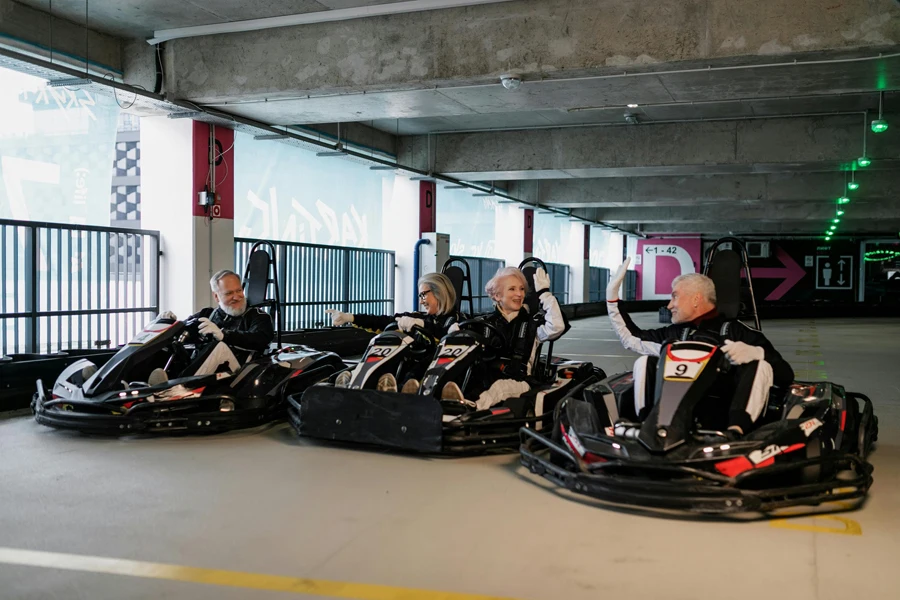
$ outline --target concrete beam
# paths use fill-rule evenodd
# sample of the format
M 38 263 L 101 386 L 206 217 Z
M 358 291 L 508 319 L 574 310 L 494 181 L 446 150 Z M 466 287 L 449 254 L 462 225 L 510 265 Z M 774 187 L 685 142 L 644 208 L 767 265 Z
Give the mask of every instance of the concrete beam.
M 686 234 L 733 235 L 755 234 L 784 235 L 800 234 L 805 235 L 823 235 L 826 228 L 822 223 L 803 221 L 788 221 L 777 223 L 765 223 L 730 221 L 699 223 L 650 224 L 632 228 L 634 231 L 647 234 Z M 900 219 L 877 221 L 860 221 L 848 220 L 842 223 L 835 235 L 841 236 L 851 235 L 857 237 L 872 235 L 884 236 L 895 239 L 900 229 Z
M 0 44 L 48 59 L 52 53 L 54 61 L 69 66 L 84 67 L 86 62 L 95 73 L 120 75 L 123 71 L 122 52 L 122 41 L 118 38 L 88 29 L 83 25 L 56 17 L 51 18 L 50 14 L 10 0 L 0 0 Z
M 827 173 L 793 173 L 746 175 L 701 175 L 690 177 L 651 177 L 545 180 L 517 182 L 530 191 L 529 202 L 539 196 L 543 204 L 561 208 L 633 208 L 693 206 L 726 204 L 730 206 L 747 205 L 770 207 L 791 203 L 832 200 L 840 196 L 850 175 L 845 172 Z M 900 171 L 883 171 L 871 172 L 859 171 L 856 176 L 861 189 L 849 195 L 868 201 L 889 201 L 900 197 Z
M 669 208 L 623 208 L 577 209 L 573 212 L 577 215 L 611 224 L 658 223 L 702 223 L 720 221 L 767 223 L 778 223 L 784 221 L 814 221 L 822 226 L 834 218 L 837 206 L 833 200 L 822 200 L 814 202 L 801 202 L 768 207 L 736 205 L 700 206 Z M 900 198 L 889 201 L 879 202 L 856 201 L 844 206 L 846 218 L 856 221 L 894 220 L 900 213 Z
M 726 173 L 759 173 L 793 171 L 826 171 L 849 167 L 852 160 L 861 155 L 864 119 L 861 115 L 748 120 L 649 125 L 592 127 L 576 129 L 554 129 L 442 135 L 436 137 L 436 170 L 461 179 L 519 179 L 686 175 Z M 874 168 L 897 168 L 896 160 L 900 152 L 900 132 L 890 131 L 882 136 L 869 135 L 867 155 L 875 161 Z M 419 149 L 425 145 L 416 137 L 402 139 L 400 157 L 406 164 L 417 165 L 424 160 Z
M 608 0 L 599 4 L 594 0 L 524 0 L 514 2 L 300 26 L 172 41 L 178 97 L 206 103 L 252 98 L 273 98 L 311 94 L 434 88 L 494 83 L 501 73 L 516 72 L 526 80 L 563 79 L 651 67 L 677 61 L 771 61 L 773 56 L 804 52 L 839 51 L 888 47 L 900 40 L 900 8 L 886 0 L 845 0 L 823 10 L 820 0 L 759 0 L 751 3 L 741 0 Z

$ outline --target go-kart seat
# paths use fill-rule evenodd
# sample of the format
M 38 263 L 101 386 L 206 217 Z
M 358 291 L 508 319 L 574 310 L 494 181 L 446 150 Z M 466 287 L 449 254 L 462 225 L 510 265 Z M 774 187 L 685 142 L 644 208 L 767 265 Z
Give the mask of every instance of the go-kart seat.
M 522 261 L 518 267 L 525 276 L 528 286 L 523 304 L 528 308 L 529 314 L 536 315 L 543 310 L 536 292 L 534 280 L 535 273 L 538 267 L 543 268 L 546 272 L 546 264 L 540 259 L 533 256 Z M 540 369 L 541 363 L 539 359 L 536 371 L 532 374 L 537 378 L 552 381 L 555 377 L 555 369 L 552 363 L 553 340 L 548 343 L 548 349 L 546 361 L 543 365 L 543 369 Z M 565 325 L 562 336 L 571 328 L 567 318 L 562 314 Z M 543 344 L 537 349 L 537 356 L 540 358 Z
M 726 237 L 716 241 L 710 249 L 704 273 L 713 280 L 716 290 L 718 312 L 726 318 L 752 321 L 753 326 L 757 329 L 761 328 L 754 296 L 748 256 L 742 241 L 736 238 Z M 729 244 L 728 248 L 721 247 Z
M 474 315 L 474 306 L 472 294 L 472 284 L 469 264 L 466 260 L 458 257 L 451 257 L 442 265 L 441 273 L 447 276 L 450 280 L 454 288 L 456 295 L 456 300 L 453 310 L 464 315 Z M 462 301 L 468 302 L 467 312 L 462 311 Z
M 275 246 L 269 242 L 261 241 L 255 243 L 251 248 L 244 271 L 243 286 L 246 299 L 249 307 L 266 308 L 273 319 L 276 332 L 276 348 L 280 348 L 283 328 L 280 306 L 280 291 L 278 283 Z M 274 289 L 274 297 L 269 296 L 270 284 Z

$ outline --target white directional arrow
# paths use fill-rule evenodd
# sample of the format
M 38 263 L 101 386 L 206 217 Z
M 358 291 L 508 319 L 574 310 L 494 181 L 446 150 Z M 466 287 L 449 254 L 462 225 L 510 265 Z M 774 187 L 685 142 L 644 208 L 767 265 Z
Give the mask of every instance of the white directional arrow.
M 846 262 L 842 259 L 838 261 L 839 266 L 840 265 L 842 271 Z
M 844 277 L 842 276 L 838 279 L 837 283 L 840 285 L 843 285 L 845 282 L 846 281 L 842 278 Z

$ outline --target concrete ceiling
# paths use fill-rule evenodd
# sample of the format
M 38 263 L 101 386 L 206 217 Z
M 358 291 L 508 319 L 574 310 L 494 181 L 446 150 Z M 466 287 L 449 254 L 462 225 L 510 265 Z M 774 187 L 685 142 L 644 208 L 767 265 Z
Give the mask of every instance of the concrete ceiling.
M 255 19 L 395 3 L 406 0 L 249 0 L 244 2 L 229 0 L 88 0 L 53 0 L 52 5 L 53 15 L 81 24 L 87 22 L 90 29 L 126 38 L 148 38 L 157 30 L 233 22 Z M 49 11 L 49 0 L 15 0 L 20 3 L 44 11 Z
M 892 0 L 848 0 L 822 10 L 819 0 L 801 0 L 788 6 L 775 0 L 703 2 L 605 0 L 602 12 L 588 0 L 520 0 L 465 10 L 443 11 L 178 40 L 168 43 L 167 90 L 173 100 L 185 100 L 263 123 L 334 130 L 336 123 L 354 123 L 383 150 L 397 154 L 402 164 L 471 181 L 506 181 L 522 198 L 637 231 L 798 234 L 819 232 L 861 149 L 864 116 L 876 114 L 881 98 L 891 119 L 900 110 L 900 6 Z M 159 0 L 91 0 L 88 27 L 124 38 L 146 38 L 158 30 L 392 3 L 388 0 Z M 859 176 L 866 181 L 843 232 L 895 235 L 900 207 L 900 120 L 885 135 L 869 138 L 868 154 L 877 161 Z M 85 0 L 54 0 L 53 15 L 84 24 Z M 508 91 L 499 82 L 504 71 L 521 75 L 520 88 Z M 17 0 L 46 12 L 47 0 Z M 134 55 L 147 46 L 135 43 Z

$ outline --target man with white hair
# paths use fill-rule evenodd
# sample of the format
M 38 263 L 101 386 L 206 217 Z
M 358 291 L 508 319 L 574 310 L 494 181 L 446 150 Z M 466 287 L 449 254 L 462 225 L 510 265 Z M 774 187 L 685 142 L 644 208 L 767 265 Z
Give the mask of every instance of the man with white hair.
M 717 312 L 715 284 L 708 276 L 696 273 L 682 275 L 674 279 L 672 295 L 668 307 L 672 314 L 672 325 L 652 330 L 643 330 L 636 326 L 629 316 L 619 305 L 618 293 L 631 259 L 627 259 L 609 283 L 607 290 L 608 313 L 614 330 L 625 348 L 643 355 L 636 361 L 633 374 L 636 412 L 642 420 L 652 407 L 652 387 L 662 345 L 684 339 L 724 339 L 720 347 L 731 364 L 736 366 L 719 382 L 733 388 L 731 403 L 726 417 L 729 434 L 735 437 L 748 432 L 766 406 L 771 385 L 786 387 L 793 383 L 794 371 L 761 332 L 751 328 L 736 319 L 727 319 Z
M 225 365 L 231 373 L 236 371 L 242 363 L 238 359 L 238 355 L 245 360 L 253 352 L 265 351 L 276 335 L 271 317 L 265 312 L 255 307 L 248 309 L 247 302 L 239 276 L 231 270 L 224 269 L 214 274 L 210 281 L 210 286 L 218 306 L 205 308 L 188 318 L 200 320 L 199 332 L 215 339 L 217 343 L 197 370 L 193 375 L 204 375 L 214 373 Z M 176 320 L 175 314 L 167 310 L 159 317 Z

